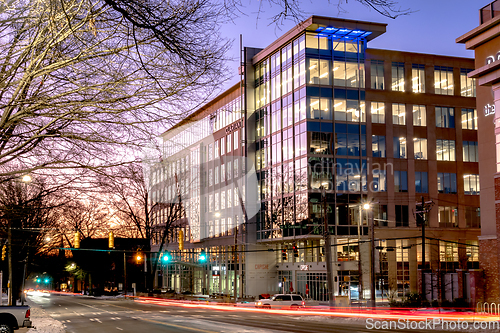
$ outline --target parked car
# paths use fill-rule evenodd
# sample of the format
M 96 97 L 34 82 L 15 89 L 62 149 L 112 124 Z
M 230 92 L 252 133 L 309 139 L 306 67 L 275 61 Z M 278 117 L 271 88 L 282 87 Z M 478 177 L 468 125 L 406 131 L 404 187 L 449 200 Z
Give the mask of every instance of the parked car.
M 27 306 L 0 306 L 0 333 L 12 333 L 13 331 L 23 327 L 28 328 L 32 328 L 32 323 L 30 319 L 30 307 L 26 305 Z
M 304 307 L 305 303 L 303 299 L 300 295 L 296 294 L 277 294 L 268 299 L 263 299 L 255 302 L 255 307 L 260 308 L 265 308 L 269 309 L 273 308 L 280 309 L 285 308 L 289 308 L 293 309 L 295 308 Z

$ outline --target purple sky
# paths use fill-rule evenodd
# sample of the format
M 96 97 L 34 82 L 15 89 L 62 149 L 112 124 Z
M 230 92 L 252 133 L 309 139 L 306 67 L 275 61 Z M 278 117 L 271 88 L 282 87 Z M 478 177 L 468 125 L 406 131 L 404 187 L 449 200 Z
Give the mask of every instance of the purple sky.
M 394 19 L 387 18 L 376 12 L 352 0 L 342 6 L 346 12 L 339 12 L 335 0 L 331 0 L 331 4 L 326 0 L 303 0 L 302 5 L 309 15 L 318 15 L 376 22 L 387 23 L 387 32 L 369 43 L 369 48 L 375 48 L 466 57 L 474 58 L 473 52 L 465 50 L 464 44 L 455 44 L 455 39 L 479 25 L 479 9 L 493 0 L 399 0 L 400 8 L 410 8 L 414 13 Z M 295 25 L 292 21 L 285 23 L 280 30 L 267 25 L 271 22 L 267 19 L 278 9 L 267 7 L 261 15 L 261 19 L 257 21 L 257 7 L 260 0 L 242 0 L 245 6 L 242 10 L 248 16 L 242 16 L 234 20 L 234 23 L 225 25 L 222 29 L 223 36 L 234 40 L 230 55 L 232 58 L 239 59 L 239 34 L 243 34 L 243 46 L 264 48 Z M 237 71 L 238 59 L 230 65 L 233 70 L 234 78 L 225 85 L 228 87 L 237 82 Z

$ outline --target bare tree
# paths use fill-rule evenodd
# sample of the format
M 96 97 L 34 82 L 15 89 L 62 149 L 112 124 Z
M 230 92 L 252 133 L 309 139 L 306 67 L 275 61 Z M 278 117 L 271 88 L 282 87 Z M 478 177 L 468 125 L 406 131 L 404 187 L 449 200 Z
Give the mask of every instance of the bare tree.
M 3 245 L 7 245 L 9 279 L 12 285 L 13 292 L 9 301 L 11 303 L 20 292 L 22 281 L 29 268 L 28 262 L 37 254 L 46 253 L 51 250 L 46 237 L 53 231 L 60 216 L 61 208 L 65 201 L 59 194 L 57 188 L 50 189 L 40 180 L 28 184 L 13 180 L 0 182 L 0 233 L 2 238 L 7 240 Z
M 73 240 L 74 233 L 78 231 L 81 235 L 82 239 L 97 237 L 106 237 L 110 227 L 109 218 L 111 214 L 104 204 L 106 204 L 102 199 L 90 198 L 86 200 L 73 200 L 64 206 L 62 211 L 62 215 L 58 224 L 58 231 L 60 236 L 70 247 L 74 247 Z
M 271 12 L 270 18 L 271 24 L 281 25 L 284 21 L 291 20 L 297 22 L 301 22 L 308 15 L 305 4 L 300 0 L 268 0 L 266 1 L 259 1 L 258 19 L 266 12 Z M 374 10 L 383 16 L 394 19 L 400 16 L 412 13 L 410 9 L 400 7 L 398 1 L 388 0 L 352 0 L 351 3 L 356 2 Z M 231 16 L 243 15 L 244 9 L 243 3 L 239 0 L 224 0 L 225 6 Z M 349 4 L 349 0 L 338 0 L 336 1 L 326 0 L 322 2 L 327 6 L 333 5 L 337 7 L 340 12 L 348 12 L 345 7 Z M 265 8 L 267 6 L 272 8 Z
M 224 79 L 224 56 L 228 43 L 219 37 L 220 7 L 213 5 L 207 0 L 144 1 L 78 0 L 48 0 L 32 1 L 14 0 L 1 3 L 0 41 L 0 176 L 16 175 L 38 169 L 83 168 L 117 164 L 121 162 L 118 156 L 125 149 L 120 147 L 134 145 L 140 146 L 156 136 L 158 127 L 174 121 L 197 105 L 185 101 L 204 102 Z

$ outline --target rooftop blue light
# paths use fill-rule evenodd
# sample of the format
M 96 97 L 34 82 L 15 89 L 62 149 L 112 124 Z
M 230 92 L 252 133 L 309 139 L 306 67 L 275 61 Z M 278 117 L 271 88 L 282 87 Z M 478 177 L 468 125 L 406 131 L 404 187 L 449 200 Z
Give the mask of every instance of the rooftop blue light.
M 316 32 L 320 33 L 321 36 L 331 35 L 332 37 L 337 38 L 346 38 L 351 39 L 364 38 L 373 33 L 369 31 L 358 30 L 354 30 L 345 28 L 323 27 L 319 27 L 321 28 L 316 29 Z

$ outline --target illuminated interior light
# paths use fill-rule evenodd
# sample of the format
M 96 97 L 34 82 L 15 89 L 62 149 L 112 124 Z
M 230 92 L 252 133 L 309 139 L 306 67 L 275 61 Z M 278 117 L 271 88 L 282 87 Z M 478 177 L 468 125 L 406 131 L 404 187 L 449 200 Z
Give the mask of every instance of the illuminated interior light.
M 338 107 L 342 105 L 343 103 L 344 102 L 340 102 L 335 104 L 334 103 L 334 107 Z
M 401 117 L 405 116 L 405 115 L 404 111 L 403 113 L 401 113 L 397 116 Z
M 313 65 L 309 67 L 309 70 L 311 70 L 317 67 L 317 65 Z
M 310 106 L 315 106 L 313 105 L 319 104 L 319 100 L 317 101 L 316 101 L 310 104 Z
M 328 72 L 325 73 L 321 75 L 320 74 L 320 78 L 324 78 L 324 77 L 328 76 Z
M 463 178 L 467 178 L 471 176 L 469 173 L 468 175 L 464 175 Z
M 414 77 L 412 80 L 412 81 L 420 79 L 418 77 Z
M 334 69 L 333 67 L 333 71 L 335 71 L 339 69 L 339 67 L 335 67 Z
M 415 138 L 414 137 L 413 141 L 417 141 L 419 139 Z
M 361 106 L 360 107 L 362 108 L 366 105 L 364 103 L 359 105 Z
M 354 178 L 358 179 L 361 178 L 360 175 L 354 175 Z
M 323 150 L 319 148 L 316 148 L 315 150 L 316 152 L 320 152 Z
M 401 141 L 406 139 L 404 137 L 400 137 L 399 140 Z

